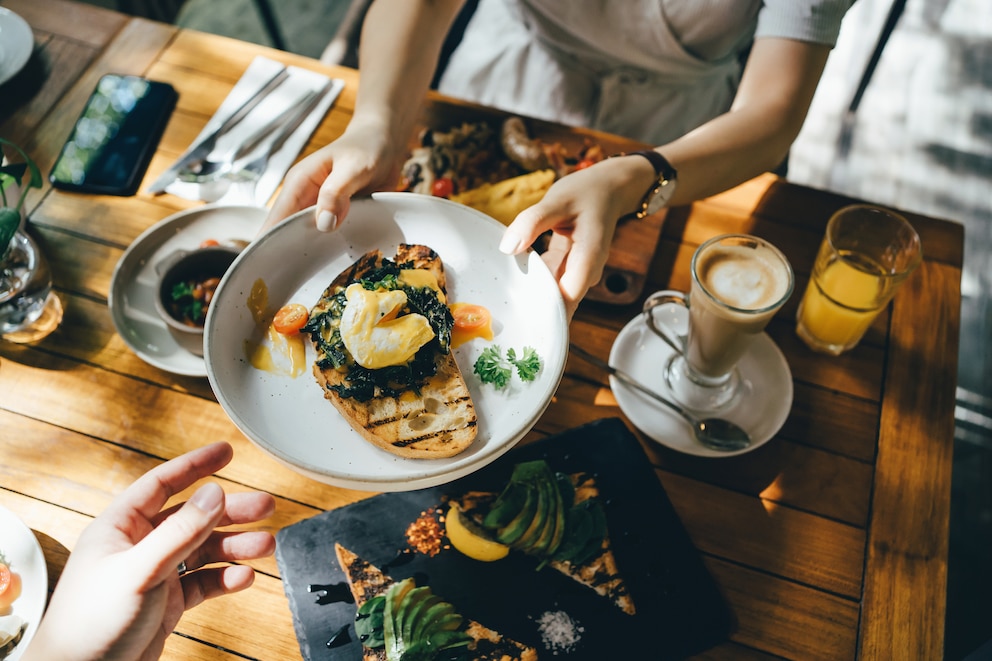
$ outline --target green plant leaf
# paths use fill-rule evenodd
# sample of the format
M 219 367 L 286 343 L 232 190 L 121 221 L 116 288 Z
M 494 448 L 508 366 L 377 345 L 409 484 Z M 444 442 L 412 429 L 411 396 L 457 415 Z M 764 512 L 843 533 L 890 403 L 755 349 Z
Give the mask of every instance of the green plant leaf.
M 20 210 L 26 197 L 27 189 L 34 188 L 41 188 L 43 182 L 41 172 L 37 165 L 24 150 L 17 145 L 3 138 L 0 138 L 0 145 L 6 145 L 11 147 L 19 153 L 30 172 L 30 177 L 26 185 L 22 183 L 22 187 L 20 192 L 20 196 L 13 208 L 18 211 Z
M 27 163 L 14 163 L 0 166 L 0 174 L 9 176 L 18 182 L 20 182 L 28 166 Z
M 19 226 L 20 222 L 20 212 L 10 207 L 2 207 L 0 210 L 0 263 L 4 260 L 11 241 Z

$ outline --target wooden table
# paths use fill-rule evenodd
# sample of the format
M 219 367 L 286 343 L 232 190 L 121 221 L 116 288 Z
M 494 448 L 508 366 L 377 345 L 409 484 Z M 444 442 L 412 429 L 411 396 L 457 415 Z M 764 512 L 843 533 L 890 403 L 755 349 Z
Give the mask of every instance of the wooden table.
M 643 441 L 672 502 L 732 607 L 738 625 L 730 642 L 700 655 L 706 659 L 940 658 L 942 654 L 963 232 L 955 223 L 908 214 L 923 238 L 925 260 L 858 348 L 836 359 L 808 351 L 793 333 L 797 294 L 767 331 L 785 353 L 794 376 L 795 400 L 785 427 L 770 443 L 740 458 L 700 461 Z M 150 367 L 133 354 L 115 332 L 106 304 L 113 267 L 129 243 L 146 227 L 194 203 L 169 196 L 103 197 L 61 193 L 47 188 L 32 192 L 27 206 L 34 232 L 51 262 L 66 315 L 60 329 L 35 347 L 0 342 L 0 501 L 33 528 L 45 551 L 53 585 L 81 529 L 128 483 L 159 462 L 218 438 L 235 445 L 236 459 L 218 477 L 226 490 L 263 489 L 277 497 L 277 513 L 263 525 L 271 531 L 370 495 L 309 481 L 270 459 L 241 435 L 217 404 L 205 379 L 178 377 Z M 37 49 L 26 70 L 0 89 L 0 134 L 25 146 L 46 173 L 97 78 L 107 72 L 139 74 L 171 82 L 180 92 L 179 103 L 145 181 L 150 182 L 188 145 L 257 54 L 342 77 L 348 84 L 307 149 L 324 144 L 343 131 L 353 109 L 358 73 L 345 69 L 327 69 L 310 59 L 61 0 L 3 0 L 33 26 Z M 644 290 L 688 287 L 689 260 L 695 246 L 714 234 L 740 230 L 769 238 L 785 252 L 798 273 L 797 291 L 802 291 L 829 214 L 851 200 L 788 183 L 768 174 L 705 201 L 669 212 Z M 201 606 L 185 616 L 165 649 L 168 659 L 297 659 L 300 655 L 277 565 L 272 558 L 253 563 L 260 574 L 252 590 Z M 553 403 L 527 438 L 536 439 L 599 418 L 621 415 L 602 372 L 573 357 Z M 585 302 L 572 324 L 572 340 L 604 357 L 621 327 L 638 312 L 638 302 L 624 306 Z

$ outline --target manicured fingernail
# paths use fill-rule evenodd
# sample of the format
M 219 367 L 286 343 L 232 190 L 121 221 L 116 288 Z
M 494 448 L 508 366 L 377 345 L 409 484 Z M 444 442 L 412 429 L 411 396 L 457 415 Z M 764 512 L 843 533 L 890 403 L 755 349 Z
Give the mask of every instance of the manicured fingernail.
M 506 231 L 503 236 L 499 245 L 499 251 L 510 256 L 518 253 L 524 248 L 523 241 L 518 237 Z
M 337 225 L 337 219 L 336 215 L 329 211 L 323 209 L 318 215 L 316 223 L 318 230 L 326 232 L 333 231 Z
M 204 512 L 212 512 L 223 502 L 223 491 L 220 486 L 215 483 L 211 482 L 206 484 L 196 491 L 190 500 L 191 503 L 195 505 Z

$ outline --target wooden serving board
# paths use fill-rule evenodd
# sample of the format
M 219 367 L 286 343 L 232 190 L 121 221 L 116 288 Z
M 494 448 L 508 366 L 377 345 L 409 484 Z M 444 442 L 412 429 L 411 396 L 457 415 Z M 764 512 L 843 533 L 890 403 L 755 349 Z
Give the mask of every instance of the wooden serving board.
M 539 658 L 598 661 L 611 658 L 622 648 L 631 659 L 682 659 L 727 640 L 732 624 L 729 609 L 677 516 L 641 445 L 619 418 L 598 421 L 516 449 L 480 471 L 447 485 L 410 492 L 386 493 L 305 520 L 279 531 L 276 554 L 303 658 L 309 661 L 360 661 L 362 648 L 353 631 L 356 606 L 348 601 L 346 579 L 335 558 L 334 543 L 341 544 L 399 580 L 411 576 L 454 605 L 462 615 L 537 649 Z M 549 567 L 538 570 L 536 560 L 516 551 L 501 561 L 486 563 L 469 559 L 449 546 L 436 555 L 398 553 L 407 547 L 405 530 L 424 512 L 440 506 L 445 496 L 455 497 L 471 490 L 498 492 L 505 485 L 516 462 L 543 457 L 554 470 L 566 473 L 593 472 L 604 508 L 613 551 L 636 608 L 634 616 L 622 612 L 611 601 Z M 547 614 L 567 615 L 579 634 L 566 647 L 548 640 L 539 625 Z M 322 586 L 328 594 L 321 604 L 310 585 Z
M 588 291 L 587 298 L 594 301 L 623 305 L 635 302 L 642 293 L 646 280 L 646 275 L 656 251 L 665 216 L 665 210 L 639 221 L 623 221 L 618 225 L 601 281 Z M 524 118 L 531 135 L 547 142 L 559 142 L 571 152 L 577 151 L 586 140 L 601 146 L 606 155 L 651 148 L 650 145 L 611 134 L 529 118 Z M 463 122 L 488 121 L 498 127 L 510 113 L 468 103 L 460 100 L 444 97 L 443 103 L 427 102 L 420 126 L 444 130 Z

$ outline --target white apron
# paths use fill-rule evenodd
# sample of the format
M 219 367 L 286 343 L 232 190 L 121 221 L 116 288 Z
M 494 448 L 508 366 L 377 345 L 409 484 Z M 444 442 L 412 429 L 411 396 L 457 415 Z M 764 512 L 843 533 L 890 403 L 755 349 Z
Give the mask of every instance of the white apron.
M 481 0 L 440 81 L 439 88 L 443 93 L 528 116 L 606 131 L 653 144 L 667 143 L 729 109 L 740 79 L 741 64 L 735 52 L 711 62 L 687 52 L 670 28 L 660 0 Z M 754 24 L 736 27 L 750 35 Z

